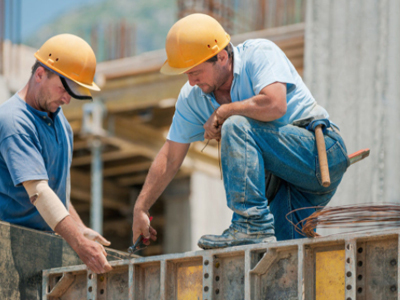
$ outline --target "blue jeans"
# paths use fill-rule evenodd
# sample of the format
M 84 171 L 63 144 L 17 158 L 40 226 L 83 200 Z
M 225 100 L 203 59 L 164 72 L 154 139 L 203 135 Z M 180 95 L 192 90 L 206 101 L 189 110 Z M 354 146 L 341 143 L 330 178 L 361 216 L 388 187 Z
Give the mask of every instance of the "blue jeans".
M 286 219 L 286 215 L 292 210 L 303 207 L 320 206 L 326 205 L 334 194 L 349 164 L 346 148 L 341 136 L 330 128 L 326 130 L 325 137 L 331 184 L 328 188 L 322 187 L 314 133 L 302 128 L 291 125 L 280 126 L 272 122 L 262 122 L 241 116 L 232 116 L 225 121 L 222 128 L 221 145 L 221 156 L 223 175 L 228 207 L 233 210 L 232 228 L 244 233 L 251 234 L 267 233 L 274 234 L 278 240 L 284 240 L 302 237 Z M 270 206 L 265 196 L 265 170 L 281 178 L 283 183 Z M 312 214 L 316 209 L 309 209 L 299 211 L 290 215 L 291 221 L 296 223 Z

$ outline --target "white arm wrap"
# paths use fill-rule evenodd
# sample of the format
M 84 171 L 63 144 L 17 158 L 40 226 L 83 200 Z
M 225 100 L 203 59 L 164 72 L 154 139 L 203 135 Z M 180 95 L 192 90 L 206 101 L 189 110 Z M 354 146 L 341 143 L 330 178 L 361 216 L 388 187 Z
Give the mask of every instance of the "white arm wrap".
M 40 214 L 48 225 L 54 230 L 58 223 L 62 221 L 69 213 L 59 198 L 49 186 L 47 180 L 36 180 L 24 182 L 23 184 L 29 196 L 31 203 L 36 207 Z

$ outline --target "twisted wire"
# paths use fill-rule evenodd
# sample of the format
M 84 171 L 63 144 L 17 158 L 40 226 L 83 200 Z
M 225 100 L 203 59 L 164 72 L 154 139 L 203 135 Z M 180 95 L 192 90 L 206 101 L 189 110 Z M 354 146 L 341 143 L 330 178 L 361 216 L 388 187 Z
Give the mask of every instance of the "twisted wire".
M 395 203 L 377 204 L 367 204 L 328 207 L 316 206 L 297 209 L 290 212 L 286 215 L 286 219 L 295 227 L 296 232 L 307 237 L 316 237 L 320 235 L 314 231 L 318 228 L 340 228 L 351 229 L 350 233 L 380 229 L 384 231 L 384 229 L 400 227 L 400 205 Z M 295 224 L 290 219 L 290 215 L 298 211 L 306 209 L 312 209 L 316 210 L 313 214 Z

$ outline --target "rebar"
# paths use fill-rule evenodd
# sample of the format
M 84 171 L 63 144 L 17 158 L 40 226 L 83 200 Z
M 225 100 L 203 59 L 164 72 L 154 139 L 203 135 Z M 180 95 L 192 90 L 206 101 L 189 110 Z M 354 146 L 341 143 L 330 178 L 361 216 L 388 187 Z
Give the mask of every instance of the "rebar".
M 287 214 L 286 218 L 295 228 L 296 232 L 304 236 L 311 237 L 317 237 L 320 235 L 316 231 L 317 228 L 341 228 L 352 229 L 348 232 L 355 232 L 368 231 L 378 229 L 384 229 L 400 227 L 400 204 L 391 203 L 375 204 L 366 203 L 364 204 L 329 207 L 318 206 L 301 208 L 292 211 Z M 304 209 L 315 209 L 315 212 L 311 215 L 295 224 L 290 220 L 289 215 Z

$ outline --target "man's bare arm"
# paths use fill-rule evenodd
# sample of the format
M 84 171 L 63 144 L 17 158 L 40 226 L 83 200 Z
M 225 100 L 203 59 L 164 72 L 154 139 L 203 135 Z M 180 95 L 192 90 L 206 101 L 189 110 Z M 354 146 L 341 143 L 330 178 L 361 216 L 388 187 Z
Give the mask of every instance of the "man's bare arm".
M 107 272 L 112 269 L 106 258 L 107 254 L 104 249 L 100 244 L 90 240 L 85 237 L 81 232 L 75 222 L 71 216 L 67 216 L 60 222 L 59 222 L 55 228 L 55 232 L 61 235 L 78 255 L 85 264 L 94 272 L 98 274 Z
M 286 112 L 287 107 L 286 98 L 286 84 L 284 83 L 276 82 L 263 88 L 260 93 L 244 101 L 238 101 L 222 105 L 217 109 L 217 118 L 222 119 L 218 121 L 221 122 L 233 115 L 241 115 L 260 121 L 266 122 L 273 121 L 282 117 Z
M 35 180 L 23 182 L 23 185 L 27 192 L 31 202 L 38 210 L 40 214 L 49 226 L 56 232 L 61 235 L 74 250 L 86 265 L 93 271 L 97 273 L 103 273 L 111 270 L 112 269 L 106 259 L 107 254 L 101 245 L 84 237 L 84 236 L 78 225 L 67 210 L 58 197 L 49 186 L 47 180 Z
M 135 204 L 132 229 L 133 231 L 133 241 L 135 241 L 141 233 L 146 238 L 156 239 L 156 232 L 150 225 L 149 215 L 148 212 L 150 208 L 155 202 L 171 181 L 179 169 L 188 151 L 190 144 L 183 144 L 167 140 L 157 155 L 151 166 L 142 190 Z

